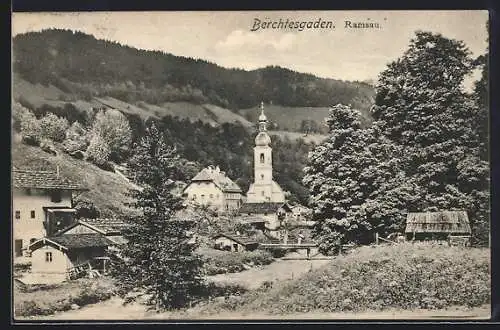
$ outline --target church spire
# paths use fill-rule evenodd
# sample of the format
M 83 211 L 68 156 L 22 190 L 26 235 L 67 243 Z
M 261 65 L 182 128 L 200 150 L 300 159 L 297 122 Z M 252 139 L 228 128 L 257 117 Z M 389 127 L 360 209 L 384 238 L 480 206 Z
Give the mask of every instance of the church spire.
M 262 132 L 263 132 L 267 130 L 267 118 L 265 114 L 264 113 L 264 102 L 261 102 L 260 109 L 261 109 L 261 113 L 259 117 L 259 131 Z

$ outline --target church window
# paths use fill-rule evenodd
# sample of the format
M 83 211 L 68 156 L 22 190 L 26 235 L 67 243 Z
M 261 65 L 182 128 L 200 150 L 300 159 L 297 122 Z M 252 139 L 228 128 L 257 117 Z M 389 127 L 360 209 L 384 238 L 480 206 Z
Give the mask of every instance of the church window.
M 264 153 L 261 153 L 260 156 L 260 163 L 264 163 Z
M 261 174 L 261 180 L 264 180 L 264 174 Z

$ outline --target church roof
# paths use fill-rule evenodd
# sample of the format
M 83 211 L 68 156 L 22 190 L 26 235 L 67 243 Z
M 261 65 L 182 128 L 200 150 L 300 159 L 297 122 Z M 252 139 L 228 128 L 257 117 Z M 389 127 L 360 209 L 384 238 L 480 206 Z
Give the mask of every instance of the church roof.
M 259 132 L 256 137 L 255 140 L 255 144 L 258 146 L 268 146 L 271 142 L 271 140 L 269 136 L 266 132 Z
M 282 207 L 287 210 L 292 211 L 287 203 L 279 202 L 263 202 L 261 203 L 244 203 L 239 210 L 240 213 L 258 214 L 273 213 L 277 212 Z
M 202 169 L 190 182 L 208 181 L 212 182 L 219 188 L 224 192 L 230 192 L 243 193 L 240 187 L 228 177 L 224 174 L 226 173 L 222 171 L 217 167 L 215 168 L 208 166 L 210 167 Z

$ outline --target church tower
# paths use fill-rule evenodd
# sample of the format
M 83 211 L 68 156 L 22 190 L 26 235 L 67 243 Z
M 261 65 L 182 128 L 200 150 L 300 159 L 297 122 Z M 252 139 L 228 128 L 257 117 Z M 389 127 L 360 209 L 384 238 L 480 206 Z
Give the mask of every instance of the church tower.
M 267 132 L 267 118 L 264 112 L 263 102 L 261 102 L 261 113 L 259 117 L 259 131 L 255 139 L 254 156 L 254 183 L 251 185 L 247 194 L 247 203 L 276 202 L 285 202 L 284 193 L 277 183 L 273 181 L 272 153 L 271 140 Z

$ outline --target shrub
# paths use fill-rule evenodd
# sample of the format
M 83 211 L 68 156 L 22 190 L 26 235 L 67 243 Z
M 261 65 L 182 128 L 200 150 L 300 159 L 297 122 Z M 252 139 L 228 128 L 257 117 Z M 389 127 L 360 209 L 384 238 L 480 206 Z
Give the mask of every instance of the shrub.
M 39 121 L 32 112 L 28 110 L 29 111 L 24 111 L 19 115 L 20 125 L 20 131 L 23 141 L 27 144 L 31 145 L 38 146 L 42 137 L 42 131 L 41 126 Z
M 312 271 L 298 279 L 284 283 L 278 283 L 271 288 L 264 287 L 253 292 L 248 292 L 243 295 L 238 308 L 248 311 L 270 311 L 281 314 L 316 311 L 321 310 L 326 312 L 380 310 L 391 308 L 408 310 L 417 309 L 441 309 L 453 306 L 475 307 L 490 303 L 490 294 L 489 249 L 464 248 L 405 243 L 396 245 L 372 248 L 364 247 L 353 250 L 351 254 L 336 258 L 334 262 Z M 214 308 L 230 310 L 236 308 L 223 302 Z
M 79 122 L 74 122 L 69 128 L 66 132 L 65 137 L 63 144 L 64 151 L 68 153 L 73 153 L 77 151 L 86 151 L 88 144 L 87 136 L 87 132 L 83 126 Z
M 15 316 L 21 316 L 49 315 L 55 312 L 69 310 L 74 303 L 80 306 L 95 303 L 108 299 L 116 293 L 115 285 L 104 277 L 97 280 L 90 280 L 86 279 L 53 285 L 30 285 L 24 290 L 15 292 L 14 296 L 15 304 Z
M 76 217 L 79 218 L 97 218 L 100 216 L 100 212 L 98 208 L 95 206 L 93 202 L 88 199 L 84 198 L 79 198 L 81 199 L 77 199 L 74 207 L 76 211 Z
M 52 113 L 46 113 L 40 120 L 41 133 L 43 138 L 49 139 L 56 142 L 60 142 L 64 141 L 66 135 L 66 131 L 69 127 L 69 124 L 67 120 Z
M 90 142 L 89 146 L 87 150 L 87 159 L 93 163 L 98 166 L 105 166 L 108 160 L 111 152 L 108 145 L 103 139 L 98 136 L 93 136 Z
M 214 250 L 207 250 L 204 254 L 204 264 L 206 275 L 214 275 L 219 274 L 240 272 L 246 269 L 245 267 L 251 265 L 255 266 L 260 265 L 266 265 L 271 263 L 275 260 L 269 252 L 261 250 L 238 252 L 233 252 Z

